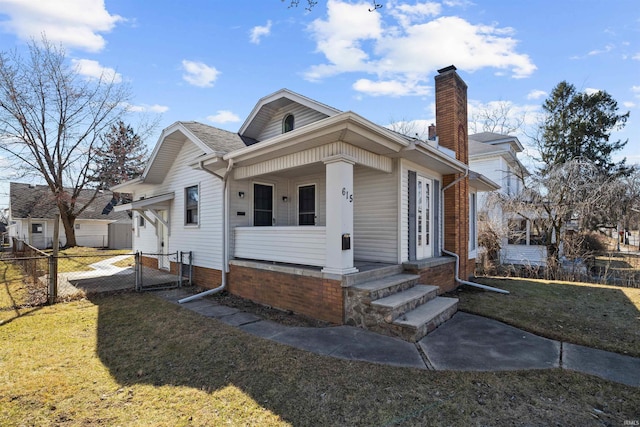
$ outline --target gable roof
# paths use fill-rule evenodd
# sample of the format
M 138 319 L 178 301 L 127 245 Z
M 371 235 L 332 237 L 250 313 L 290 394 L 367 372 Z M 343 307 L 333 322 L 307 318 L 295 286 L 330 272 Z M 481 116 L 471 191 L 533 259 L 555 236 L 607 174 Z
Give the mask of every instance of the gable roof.
M 28 217 L 42 219 L 54 219 L 55 215 L 59 213 L 54 197 L 47 185 L 35 185 L 11 182 L 10 185 L 10 209 L 12 218 L 16 219 Z M 113 193 L 110 191 L 101 191 L 93 201 L 76 219 L 84 219 L 107 220 L 115 221 L 122 219 L 128 219 L 128 215 L 124 212 L 120 213 L 113 212 L 112 207 Z M 76 204 L 82 207 L 88 203 L 93 195 L 95 190 L 89 189 L 82 190 Z M 66 190 L 70 193 L 73 190 Z
M 153 184 L 161 183 L 186 141 L 190 141 L 202 151 L 202 155 L 216 154 L 221 156 L 229 152 L 246 147 L 245 140 L 238 134 L 193 121 L 178 121 L 163 130 L 142 175 L 136 182 L 145 182 Z M 119 185 L 112 188 L 121 188 Z
M 329 117 L 339 114 L 341 111 L 312 99 L 299 94 L 284 88 L 260 99 L 256 104 L 241 127 L 238 133 L 244 136 L 255 139 L 258 135 L 265 124 L 272 116 L 274 112 L 284 107 L 294 103 L 299 104 L 319 112 Z

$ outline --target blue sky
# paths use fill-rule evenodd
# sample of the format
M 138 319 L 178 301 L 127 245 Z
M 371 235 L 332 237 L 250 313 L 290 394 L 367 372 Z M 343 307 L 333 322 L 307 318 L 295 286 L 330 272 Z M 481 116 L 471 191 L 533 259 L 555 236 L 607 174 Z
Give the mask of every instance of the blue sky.
M 45 32 L 49 40 L 63 44 L 70 58 L 88 78 L 102 72 L 113 73 L 132 88 L 131 113 L 127 120 L 134 125 L 145 114 L 160 114 L 160 128 L 147 142 L 153 148 L 161 129 L 178 120 L 194 120 L 236 132 L 259 98 L 285 87 L 344 111 L 351 110 L 383 126 L 395 121 L 412 120 L 425 125 L 434 121 L 433 79 L 437 69 L 454 64 L 469 87 L 468 96 L 471 112 L 496 102 L 506 103 L 514 116 L 525 112 L 529 123 L 534 122 L 544 99 L 556 84 L 565 79 L 582 91 L 606 90 L 618 101 L 621 111 L 632 113 L 625 129 L 613 135 L 615 139 L 630 139 L 624 153 L 630 163 L 640 163 L 640 10 L 637 0 L 483 1 L 452 0 L 419 2 L 377 0 L 383 7 L 371 13 L 372 1 L 322 0 L 310 11 L 306 11 L 302 0 L 297 8 L 288 8 L 288 0 L 223 1 L 211 0 L 168 1 L 100 0 L 0 0 L 0 50 L 23 49 L 29 39 Z M 0 208 L 6 205 L 6 184 L 0 187 Z M 0 185 L 8 179 L 11 171 L 0 169 Z

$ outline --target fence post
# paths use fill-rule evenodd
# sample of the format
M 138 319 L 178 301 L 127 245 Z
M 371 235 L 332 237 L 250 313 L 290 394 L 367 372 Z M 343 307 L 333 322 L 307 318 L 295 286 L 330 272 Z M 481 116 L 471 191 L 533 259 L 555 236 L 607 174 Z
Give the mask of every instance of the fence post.
M 135 266 L 134 270 L 135 280 L 135 289 L 136 291 L 140 291 L 141 287 L 141 258 L 140 253 L 138 250 L 135 254 Z
M 178 287 L 182 287 L 183 283 L 183 255 L 184 255 L 182 251 L 178 251 L 178 259 L 179 263 L 178 268 L 178 277 L 179 275 L 178 282 Z
M 58 268 L 58 258 L 52 255 L 48 257 L 49 282 L 49 304 L 53 305 L 56 302 L 58 290 L 57 287 L 58 277 L 57 272 Z
M 189 260 L 189 284 L 190 286 L 193 285 L 192 279 L 193 263 L 193 258 L 192 251 L 190 251 L 188 252 Z

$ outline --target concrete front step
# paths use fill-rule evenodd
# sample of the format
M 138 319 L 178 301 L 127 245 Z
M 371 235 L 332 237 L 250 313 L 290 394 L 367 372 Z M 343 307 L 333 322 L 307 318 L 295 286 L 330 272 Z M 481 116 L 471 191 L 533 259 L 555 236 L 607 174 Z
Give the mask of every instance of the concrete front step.
M 454 315 L 457 310 L 458 298 L 437 297 L 394 320 L 392 324 L 395 334 L 410 342 L 417 342 L 425 336 Z
M 368 281 L 364 283 L 356 284 L 351 288 L 359 292 L 367 292 L 371 301 L 380 299 L 412 287 L 416 284 L 420 277 L 419 275 L 405 274 L 397 274 Z
M 400 316 L 437 297 L 438 286 L 422 285 L 418 284 L 410 288 L 388 296 L 371 302 L 371 305 L 377 309 L 387 323 L 390 323 Z

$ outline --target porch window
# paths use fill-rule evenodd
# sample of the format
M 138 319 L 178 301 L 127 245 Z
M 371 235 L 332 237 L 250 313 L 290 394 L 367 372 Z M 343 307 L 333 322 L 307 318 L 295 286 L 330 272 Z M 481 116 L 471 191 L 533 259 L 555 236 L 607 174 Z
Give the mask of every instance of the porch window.
M 190 186 L 185 189 L 185 225 L 198 225 L 198 221 L 199 189 L 197 185 L 195 186 Z
M 529 236 L 529 245 L 546 245 L 547 235 L 544 222 L 539 220 L 534 220 L 530 227 Z
M 294 117 L 292 114 L 288 114 L 284 117 L 283 122 L 282 130 L 283 128 L 283 133 L 286 133 L 293 130 L 294 128 Z
M 255 183 L 254 186 L 253 196 L 254 208 L 254 226 L 272 226 L 274 221 L 273 210 L 273 185 Z
M 527 221 L 523 219 L 515 220 L 509 220 L 508 224 L 509 232 L 508 240 L 508 244 L 521 245 L 527 245 Z
M 306 185 L 298 187 L 298 225 L 302 226 L 307 225 L 315 225 L 315 185 Z

